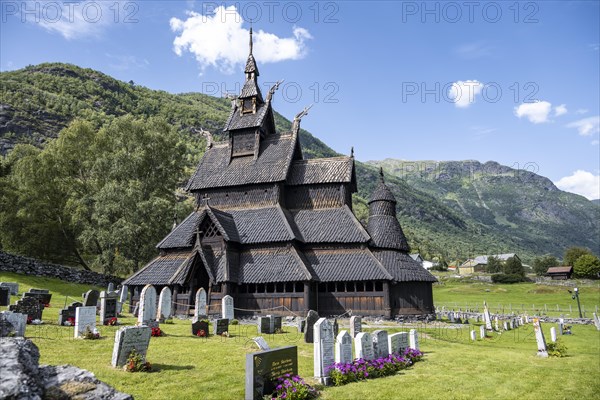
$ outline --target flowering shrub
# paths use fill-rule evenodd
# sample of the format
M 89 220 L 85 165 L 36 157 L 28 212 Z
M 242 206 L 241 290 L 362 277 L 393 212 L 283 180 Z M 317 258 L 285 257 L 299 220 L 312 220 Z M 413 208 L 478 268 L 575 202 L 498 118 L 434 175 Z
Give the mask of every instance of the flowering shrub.
M 391 354 L 386 357 L 382 357 L 374 360 L 356 359 L 348 363 L 334 363 L 325 369 L 329 372 L 329 376 L 335 386 L 340 386 L 352 382 L 392 375 L 399 371 L 408 367 L 414 363 L 422 359 L 422 353 L 418 350 L 408 348 L 401 354 Z
M 100 333 L 95 327 L 92 331 L 89 326 L 86 326 L 85 330 L 82 335 L 83 339 L 93 340 L 100 339 Z
M 125 371 L 130 372 L 146 372 L 151 371 L 151 364 L 143 359 L 145 358 L 134 349 L 131 352 L 128 357 L 127 363 L 123 367 Z
M 110 317 L 112 318 L 107 318 L 104 323 L 104 325 L 114 326 L 117 325 L 118 321 L 119 320 L 115 317 Z
M 163 333 L 159 327 L 155 327 L 151 328 L 151 336 L 154 337 L 158 337 L 163 336 Z
M 304 382 L 304 380 L 298 375 L 292 375 L 288 373 L 277 379 L 277 384 L 275 392 L 272 395 L 272 399 L 302 400 L 309 400 L 318 398 L 319 392 L 313 387 Z
M 566 357 L 567 355 L 567 346 L 562 342 L 561 342 L 558 338 L 556 342 L 549 342 L 547 345 L 547 351 L 549 356 L 554 357 Z

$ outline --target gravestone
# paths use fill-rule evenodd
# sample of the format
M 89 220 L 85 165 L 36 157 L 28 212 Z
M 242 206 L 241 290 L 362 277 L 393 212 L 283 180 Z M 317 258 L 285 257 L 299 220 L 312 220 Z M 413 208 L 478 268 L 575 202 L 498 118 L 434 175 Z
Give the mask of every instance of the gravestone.
M 73 302 L 68 306 L 59 311 L 58 324 L 61 325 L 65 325 L 69 318 L 75 320 L 76 316 L 76 308 L 81 306 L 82 308 L 83 304 L 79 302 Z
M 102 291 L 100 294 L 100 323 L 104 325 L 108 325 L 111 318 L 117 318 L 117 294 L 114 292 L 108 292 Z
M 497 331 L 499 331 L 499 320 L 497 316 L 496 315 L 494 319 L 495 329 Z
M 358 333 L 362 332 L 362 320 L 360 316 L 352 316 L 350 319 L 350 334 L 354 339 L 358 334 Z
M 388 332 L 384 330 L 375 330 L 372 335 L 374 355 L 376 359 L 377 358 L 387 357 L 389 355 L 388 336 Z
M 512 318 L 509 322 L 509 326 L 511 330 L 514 330 L 515 328 L 514 320 Z
M 509 326 L 507 321 L 504 321 L 503 324 L 503 328 L 506 332 L 507 331 L 509 330 Z
M 559 322 L 558 324 L 559 330 L 561 337 L 564 333 L 564 320 L 563 318 L 559 318 Z
M 479 334 L 481 339 L 485 339 L 486 337 L 486 331 L 485 326 L 481 325 L 480 328 L 480 332 Z
M 305 328 L 304 333 L 304 339 L 306 343 L 313 343 L 313 329 L 314 325 L 317 321 L 319 319 L 318 315 L 315 311 L 311 310 L 307 313 Z
M 27 292 L 23 293 L 23 297 L 29 297 L 37 299 L 43 307 L 44 306 L 51 303 L 50 302 L 52 297 L 52 294 L 46 289 L 36 289 L 32 288 Z
M 417 350 L 419 350 L 418 335 L 417 331 L 415 329 L 411 329 L 409 332 L 409 344 L 410 348 Z
M 122 285 L 119 294 L 119 300 L 117 306 L 117 314 L 121 314 L 123 310 L 123 306 L 126 302 L 128 297 L 128 290 L 127 285 Z
M 263 334 L 268 334 L 272 333 L 270 328 L 271 324 L 271 319 L 267 316 L 261 316 L 263 317 L 258 317 L 257 325 L 258 331 L 258 333 Z
M 195 300 L 195 305 L 194 316 L 198 318 L 205 317 L 207 314 L 206 308 L 207 304 L 207 297 L 206 292 L 204 288 L 199 288 L 196 293 Z
M 221 335 L 226 332 L 228 332 L 229 323 L 229 319 L 224 318 L 222 319 L 216 319 L 213 325 L 213 330 L 215 335 Z
M 209 335 L 209 324 L 207 321 L 194 318 L 192 322 L 192 334 L 195 336 L 201 336 L 203 335 L 199 334 L 202 330 L 204 333 L 204 337 L 208 337 Z
M 87 291 L 83 296 L 84 299 L 83 304 L 84 307 L 92 306 L 96 307 L 97 305 L 100 293 L 97 290 L 94 289 Z
M 171 316 L 172 294 L 170 288 L 166 287 L 161 290 L 159 298 L 157 316 L 156 314 L 157 321 L 163 321 L 170 318 Z
M 230 320 L 230 321 L 234 319 L 234 302 L 233 298 L 229 295 L 227 295 L 222 298 L 222 318 L 225 318 Z
M 9 311 L 12 311 L 18 313 L 26 314 L 28 319 L 35 320 L 41 320 L 44 307 L 37 298 L 31 297 L 23 297 L 14 304 L 9 306 Z
M 455 317 L 453 312 L 452 311 L 449 315 L 450 323 L 455 323 Z
M 11 296 L 12 295 L 18 295 L 19 288 L 19 284 L 15 282 L 0 282 L 0 287 L 5 287 L 9 288 Z
M 354 340 L 356 358 L 368 360 L 373 360 L 374 358 L 373 342 L 372 341 L 371 334 L 367 332 L 360 332 Z
M 96 328 L 96 309 L 95 305 L 90 307 L 76 307 L 75 319 L 74 336 L 76 338 L 82 337 L 88 327 L 91 332 Z
M 600 317 L 596 314 L 598 313 L 593 313 L 594 323 L 598 331 L 599 330 L 600 332 Z
M 261 336 L 253 338 L 253 340 L 257 345 L 261 351 L 270 350 L 270 346 L 267 343 L 265 339 Z
M 113 282 L 109 282 L 108 284 L 107 291 L 108 292 L 110 293 L 115 291 L 114 284 Z
M 476 339 L 476 334 L 475 330 L 471 330 L 470 333 L 470 337 L 472 341 L 475 341 Z
M 265 395 L 270 395 L 275 389 L 277 378 L 289 374 L 293 376 L 298 374 L 298 359 L 296 346 L 289 346 L 275 349 L 246 354 L 245 400 L 262 400 Z
M 12 336 L 17 337 L 24 337 L 27 321 L 27 315 L 25 314 L 8 311 L 2 311 L 0 314 L 0 337 L 8 337 Z
M 332 324 L 334 336 L 336 339 L 339 332 L 339 325 L 337 319 L 338 318 L 334 318 L 333 324 Z
M 274 316 L 272 317 L 273 323 L 273 327 L 274 329 L 272 333 L 281 333 L 282 329 L 282 317 L 280 316 Z
M 314 376 L 321 384 L 327 384 L 328 382 L 329 371 L 325 370 L 335 362 L 334 347 L 334 341 L 333 328 L 330 322 L 325 318 L 320 318 L 314 325 L 314 344 L 313 348 L 314 362 Z
M 265 316 L 269 319 L 269 333 L 273 333 L 275 332 L 274 321 L 273 316 L 269 314 L 269 315 Z
M 557 340 L 557 334 L 556 329 L 555 327 L 551 327 L 550 332 L 551 336 L 551 340 L 552 342 L 556 342 Z
M 538 318 L 534 318 L 533 321 L 534 330 L 536 338 L 537 346 L 538 348 L 537 355 L 544 358 L 548 356 L 545 339 L 542 329 L 540 321 Z
M 7 287 L 0 287 L 0 306 L 9 306 L 10 304 L 10 296 L 11 298 L 10 289 Z
M 136 318 L 138 318 L 139 314 L 139 310 L 140 304 L 139 302 L 134 306 L 133 315 Z
M 405 349 L 409 347 L 409 341 L 407 332 L 399 332 L 388 336 L 388 346 L 390 354 L 402 354 Z
M 299 318 L 297 321 L 297 328 L 299 333 L 303 333 L 305 332 L 306 320 L 303 318 Z
M 353 361 L 352 352 L 352 338 L 350 334 L 346 330 L 342 330 L 336 337 L 335 348 L 335 363 L 349 363 Z
M 484 311 L 483 315 L 485 323 L 486 330 L 492 330 L 491 316 L 490 315 L 487 305 L 487 304 L 484 300 Z
M 151 328 L 147 326 L 128 326 L 119 329 L 116 333 L 112 356 L 112 367 L 121 367 L 126 363 L 130 353 L 134 350 L 141 355 L 144 362 L 149 345 L 151 334 Z
M 156 291 L 153 285 L 147 284 L 142 290 L 140 297 L 139 303 L 140 305 L 138 317 L 138 325 L 148 325 L 155 320 L 156 316 Z

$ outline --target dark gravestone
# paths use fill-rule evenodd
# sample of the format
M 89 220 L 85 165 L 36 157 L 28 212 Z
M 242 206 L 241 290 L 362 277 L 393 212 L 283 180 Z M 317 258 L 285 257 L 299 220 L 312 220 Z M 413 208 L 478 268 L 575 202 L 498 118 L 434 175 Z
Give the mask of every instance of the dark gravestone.
M 86 292 L 83 296 L 84 300 L 83 301 L 83 306 L 86 307 L 92 306 L 96 307 L 98 302 L 98 300 L 100 293 L 96 290 L 93 289 Z
M 304 333 L 305 330 L 306 320 L 302 318 L 298 320 L 298 324 L 297 328 L 299 333 Z
M 104 325 L 108 325 L 111 318 L 117 318 L 117 306 L 118 296 L 116 292 L 102 292 L 100 298 L 101 303 L 100 314 L 100 322 Z
M 290 346 L 276 349 L 247 354 L 246 359 L 245 400 L 262 400 L 264 395 L 270 395 L 274 390 L 277 383 L 277 378 L 287 374 L 294 375 L 298 375 L 298 367 L 297 346 Z
M 274 329 L 272 333 L 281 333 L 282 329 L 282 317 L 280 316 L 273 316 L 271 317 L 274 321 L 273 325 Z
M 8 311 L 0 312 L 0 337 L 22 337 L 25 335 L 25 331 L 27 320 L 27 315 L 19 313 L 15 313 Z
M 9 310 L 13 312 L 18 313 L 26 314 L 31 320 L 42 319 L 42 314 L 44 307 L 37 298 L 31 297 L 24 297 L 17 301 L 16 304 L 9 306 Z
M 258 320 L 258 333 L 261 334 L 268 334 L 272 333 L 270 330 L 270 318 L 266 316 L 264 317 L 259 317 Z
M 19 288 L 19 284 L 15 282 L 0 282 L 0 287 L 5 287 L 9 288 L 11 296 L 12 295 L 17 295 L 18 293 Z
M 336 317 L 335 319 L 334 317 L 334 321 L 332 325 L 334 336 L 334 338 L 337 338 L 339 331 L 339 325 Z
M 82 306 L 82 303 L 78 302 L 73 302 L 68 306 L 59 311 L 58 324 L 60 325 L 64 325 L 70 317 L 74 322 L 75 318 L 76 308 Z
M 139 301 L 135 306 L 133 311 L 133 315 L 136 319 L 139 315 L 139 305 L 140 307 Z
M 11 294 L 10 293 L 10 289 L 7 287 L 0 287 L 0 306 L 6 306 L 10 305 L 10 298 Z
M 306 343 L 313 343 L 313 328 L 319 317 L 316 311 L 310 309 L 307 315 L 304 333 L 304 339 Z
M 205 337 L 208 337 L 209 333 L 209 325 L 207 321 L 203 320 L 198 320 L 194 319 L 192 323 L 192 334 L 195 336 L 204 336 L 199 332 L 203 331 Z
M 229 319 L 224 318 L 226 319 L 218 319 L 214 322 L 213 329 L 213 333 L 216 335 L 221 335 L 226 332 L 228 332 L 229 323 Z
M 52 295 L 47 290 L 43 289 L 30 289 L 29 291 L 23 294 L 23 297 L 28 297 L 35 298 L 43 305 L 50 304 L 51 299 Z

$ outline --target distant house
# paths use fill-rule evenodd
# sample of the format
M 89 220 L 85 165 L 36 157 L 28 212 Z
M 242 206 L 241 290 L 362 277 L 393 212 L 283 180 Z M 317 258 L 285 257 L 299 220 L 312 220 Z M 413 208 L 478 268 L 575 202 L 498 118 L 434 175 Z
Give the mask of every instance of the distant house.
M 415 254 L 410 254 L 410 257 L 414 260 L 418 262 L 422 263 L 424 260 L 420 254 L 418 253 L 413 253 Z
M 520 260 L 520 258 L 514 253 L 508 253 L 504 254 L 486 255 L 481 255 L 474 258 L 466 261 L 458 267 L 458 274 L 471 274 L 477 272 L 485 272 L 488 262 L 488 257 L 494 257 L 502 262 L 506 262 L 510 258 L 514 257 Z
M 546 275 L 551 277 L 554 280 L 566 280 L 571 278 L 573 271 L 573 267 L 571 266 L 559 266 L 557 267 L 550 267 L 547 272 Z

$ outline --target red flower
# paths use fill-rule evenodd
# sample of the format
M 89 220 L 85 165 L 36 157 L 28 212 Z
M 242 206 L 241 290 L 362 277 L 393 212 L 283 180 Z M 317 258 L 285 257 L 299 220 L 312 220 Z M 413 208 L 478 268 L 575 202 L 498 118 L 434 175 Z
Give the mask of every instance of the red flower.
M 206 333 L 205 331 L 201 329 L 201 330 L 198 331 L 197 334 L 198 337 L 206 337 Z
M 151 329 L 151 336 L 155 337 L 159 337 L 162 336 L 162 332 L 159 327 L 155 327 Z

